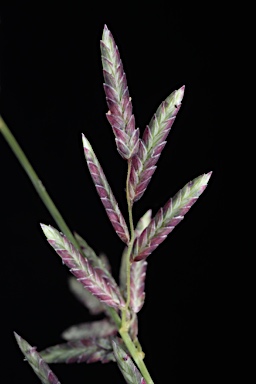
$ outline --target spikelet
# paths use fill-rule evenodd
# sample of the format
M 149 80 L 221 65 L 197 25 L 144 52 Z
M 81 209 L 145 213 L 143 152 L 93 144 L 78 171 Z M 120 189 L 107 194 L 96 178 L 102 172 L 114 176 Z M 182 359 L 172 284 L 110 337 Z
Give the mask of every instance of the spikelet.
M 107 214 L 112 225 L 120 239 L 127 244 L 129 241 L 129 232 L 126 224 L 122 214 L 119 208 L 116 200 L 111 189 L 98 160 L 89 142 L 83 134 L 83 140 L 84 152 L 87 163 L 89 170 L 97 191 L 104 206 Z
M 106 306 L 95 296 L 84 287 L 81 282 L 78 281 L 74 276 L 70 276 L 68 280 L 68 285 L 70 290 L 80 303 L 82 303 L 89 311 L 92 315 L 96 315 L 101 313 L 105 311 Z
M 70 327 L 65 330 L 62 334 L 62 338 L 68 341 L 71 340 L 78 340 L 92 338 L 104 338 L 108 337 L 117 333 L 117 328 L 115 324 L 105 317 L 104 319 L 96 321 L 90 322 L 81 323 Z
M 114 355 L 119 368 L 125 380 L 128 384 L 146 384 L 146 382 L 137 368 L 133 362 L 130 356 L 123 348 L 124 348 L 118 340 L 113 340 L 112 343 Z
M 120 57 L 119 51 L 116 45 L 113 36 L 105 24 L 101 42 L 101 50 L 103 70 L 104 80 L 105 80 L 104 87 L 107 103 L 109 110 L 106 116 L 111 126 L 114 133 L 118 152 L 124 159 L 128 159 L 135 155 L 138 150 L 139 144 L 139 128 L 135 129 L 135 121 L 134 116 L 132 113 L 132 105 L 128 90 L 126 77 Z
M 88 339 L 74 340 L 52 346 L 40 352 L 40 353 L 44 360 L 48 363 L 64 363 L 68 364 L 75 363 L 89 363 L 100 362 L 105 363 L 116 360 L 113 354 L 111 342 L 110 338 L 90 338 Z
M 188 183 L 172 198 L 168 200 L 164 207 L 159 210 L 154 218 L 150 222 L 148 226 L 143 231 L 140 236 L 135 239 L 132 255 L 132 259 L 135 261 L 144 260 L 164 241 L 167 236 L 183 218 L 205 189 L 210 178 L 211 172 L 198 177 Z
M 132 310 L 136 313 L 140 311 L 144 303 L 145 299 L 145 282 L 147 266 L 147 261 L 142 260 L 140 261 L 134 262 L 131 264 L 130 277 L 130 306 Z M 136 226 L 135 231 L 135 236 L 138 237 L 149 224 L 151 219 L 152 210 L 150 209 L 141 217 Z
M 143 136 L 140 140 L 138 153 L 133 157 L 129 183 L 129 194 L 132 201 L 138 201 L 144 193 L 150 181 L 152 176 L 156 169 L 156 164 L 166 143 L 166 139 L 168 135 L 180 108 L 184 93 L 185 86 L 171 93 L 159 107 L 144 132 Z
M 111 282 L 101 270 L 92 267 L 91 263 L 75 249 L 72 243 L 62 234 L 52 227 L 41 224 L 42 229 L 49 243 L 61 258 L 64 264 L 69 268 L 71 272 L 83 285 L 86 289 L 94 295 L 102 302 L 107 305 L 118 309 L 121 309 L 126 305 L 116 285 L 112 286 Z
M 16 333 L 14 331 L 14 335 L 19 346 L 26 359 L 32 368 L 43 384 L 60 384 L 60 382 L 42 357 L 36 350 L 36 348 L 31 346 L 29 343 Z

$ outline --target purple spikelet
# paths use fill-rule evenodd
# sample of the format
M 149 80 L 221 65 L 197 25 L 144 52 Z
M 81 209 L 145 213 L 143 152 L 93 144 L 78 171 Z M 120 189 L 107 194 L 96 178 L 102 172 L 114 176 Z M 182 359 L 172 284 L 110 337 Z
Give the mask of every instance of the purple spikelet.
M 47 363 L 64 363 L 68 364 L 77 363 L 90 363 L 99 362 L 106 363 L 111 361 L 115 361 L 110 338 L 87 338 L 89 339 L 73 340 L 50 347 L 40 352 L 42 356 Z
M 70 276 L 69 280 L 68 281 L 69 288 L 70 290 L 74 295 L 89 311 L 92 315 L 96 315 L 105 311 L 105 305 L 101 302 L 95 296 L 91 294 L 88 290 L 84 289 L 84 287 L 74 276 Z
M 68 341 L 73 340 L 78 340 L 92 338 L 105 338 L 117 334 L 117 329 L 116 325 L 107 318 L 104 318 L 101 320 L 91 322 L 87 322 L 74 325 L 65 330 L 62 334 L 62 338 Z
M 130 276 L 130 307 L 136 314 L 140 311 L 144 303 L 145 299 L 145 290 L 144 292 L 147 266 L 147 262 L 144 260 L 139 261 L 131 263 Z M 135 231 L 135 236 L 138 237 L 149 224 L 151 219 L 152 210 L 150 209 L 141 217 L 136 226 Z
M 130 271 L 131 276 L 130 283 L 130 306 L 132 310 L 136 313 L 138 313 L 141 309 L 144 303 L 145 298 L 145 294 L 144 290 L 145 286 L 145 279 L 147 266 L 147 262 L 144 260 L 143 260 L 136 262 L 132 263 L 131 268 L 131 273 Z
M 86 137 L 82 135 L 84 151 L 85 156 L 89 170 L 97 191 L 104 206 L 107 214 L 113 227 L 114 227 L 115 231 L 122 241 L 128 244 L 129 240 L 129 232 L 126 223 L 120 210 L 117 202 L 109 185 L 105 175 L 97 158 L 89 142 Z
M 104 80 L 105 80 L 104 87 L 107 103 L 109 110 L 106 116 L 113 130 L 118 152 L 125 159 L 129 159 L 137 153 L 139 145 L 139 128 L 135 129 L 135 121 L 134 116 L 132 113 L 132 104 L 127 85 L 126 76 L 123 67 L 118 48 L 111 33 L 105 24 L 101 42 L 101 50 L 103 70 Z
M 141 198 L 147 187 L 156 168 L 156 164 L 166 143 L 166 139 L 172 126 L 178 112 L 179 111 L 184 94 L 184 86 L 179 89 L 171 93 L 159 107 L 144 132 L 141 140 L 140 138 L 138 153 L 133 157 L 129 183 L 129 194 L 132 201 L 137 201 Z
M 146 259 L 165 239 L 167 236 L 183 218 L 205 189 L 210 178 L 211 172 L 198 177 L 188 183 L 172 198 L 168 200 L 164 207 L 160 209 L 141 234 L 140 236 L 135 239 L 132 257 L 133 261 L 138 261 Z
M 39 353 L 36 351 L 36 347 L 32 347 L 29 343 L 16 333 L 14 331 L 14 335 L 19 346 L 26 359 L 32 368 L 43 384 L 60 384 L 60 382 Z
M 117 339 L 112 341 L 114 355 L 119 368 L 125 380 L 128 384 L 146 384 L 145 380 L 138 369 L 135 365 L 131 357 L 125 350 L 123 345 Z
M 109 306 L 119 309 L 125 307 L 125 303 L 117 286 L 118 285 L 113 286 L 110 279 L 109 280 L 101 269 L 93 268 L 90 262 L 85 257 L 80 254 L 65 236 L 52 227 L 41 224 L 42 229 L 49 243 L 61 258 L 64 264 L 69 268 L 71 272 L 81 283 L 84 287 L 101 301 Z

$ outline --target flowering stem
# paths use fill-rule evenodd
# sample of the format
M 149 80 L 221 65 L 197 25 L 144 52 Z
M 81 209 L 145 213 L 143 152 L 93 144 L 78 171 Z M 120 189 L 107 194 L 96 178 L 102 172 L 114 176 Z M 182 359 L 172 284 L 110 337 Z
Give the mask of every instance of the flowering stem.
M 30 179 L 41 199 L 44 203 L 50 213 L 58 225 L 60 229 L 73 244 L 77 249 L 81 249 L 80 248 L 75 238 L 70 230 L 50 197 L 47 192 L 41 181 L 38 177 L 27 158 L 23 151 L 16 140 L 3 120 L 0 115 L 0 130 L 13 151 Z

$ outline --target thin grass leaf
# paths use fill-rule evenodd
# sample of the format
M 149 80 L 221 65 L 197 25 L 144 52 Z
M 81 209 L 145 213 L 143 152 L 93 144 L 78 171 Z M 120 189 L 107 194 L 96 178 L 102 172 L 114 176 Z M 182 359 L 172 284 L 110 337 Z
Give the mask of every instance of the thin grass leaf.
M 119 368 L 125 380 L 128 384 L 146 384 L 146 382 L 133 362 L 131 358 L 121 347 L 117 342 L 113 340 L 112 343 L 114 355 L 116 359 Z
M 113 226 L 115 231 L 122 241 L 128 244 L 129 240 L 129 232 L 125 221 L 121 212 L 119 208 L 116 200 L 109 185 L 102 169 L 92 148 L 89 142 L 83 134 L 83 142 L 84 152 L 87 163 L 89 170 L 97 191 L 104 206 L 111 223 Z
M 171 93 L 160 105 L 144 132 L 139 144 L 139 149 L 136 155 L 133 157 L 129 183 L 129 194 L 132 201 L 137 201 L 142 197 L 156 169 L 156 164 L 166 143 L 166 139 L 168 135 L 180 108 L 184 93 L 185 86 Z
M 132 113 L 132 105 L 128 90 L 126 76 L 123 67 L 118 48 L 111 33 L 105 24 L 103 32 L 102 39 L 100 43 L 101 47 L 101 52 L 104 80 L 105 80 L 104 87 L 107 103 L 109 110 L 106 116 L 111 126 L 114 133 L 118 152 L 124 159 L 128 159 L 135 155 L 138 150 L 139 144 L 139 128 L 135 129 L 135 121 L 134 116 Z
M 86 289 L 85 288 L 80 281 L 77 280 L 74 276 L 70 276 L 68 280 L 68 285 L 70 290 L 74 295 L 77 299 L 79 301 L 87 308 L 92 315 L 96 315 L 101 313 L 105 311 L 106 306 L 95 296 Z
M 43 384 L 60 384 L 60 382 L 39 353 L 36 351 L 36 347 L 33 347 L 22 338 L 18 334 L 14 332 L 14 335 L 19 346 L 19 347 L 24 355 L 26 360 L 30 365 L 34 371 Z
M 118 285 L 112 286 L 111 282 L 102 271 L 103 270 L 94 268 L 88 260 L 78 252 L 70 241 L 62 234 L 53 227 L 41 224 L 42 229 L 49 243 L 55 250 L 62 260 L 67 266 L 75 277 L 82 283 L 84 287 L 94 295 L 102 302 L 107 305 L 121 310 L 125 305 L 124 299 L 122 297 L 120 292 L 117 288 Z
M 104 319 L 96 321 L 83 323 L 71 326 L 64 331 L 61 335 L 63 339 L 68 341 L 73 340 L 78 340 L 92 338 L 104 338 L 108 337 L 117 333 L 117 328 L 115 324 L 108 319 Z
M 168 200 L 164 207 L 159 210 L 154 218 L 150 222 L 147 228 L 146 227 L 139 237 L 135 239 L 132 257 L 133 261 L 137 261 L 145 259 L 164 241 L 167 236 L 183 218 L 205 189 L 210 178 L 211 172 L 198 177 L 188 183 L 172 198 Z
M 48 363 L 64 363 L 68 364 L 75 363 L 89 363 L 100 362 L 105 363 L 116 360 L 112 351 L 112 347 L 110 339 L 102 338 L 91 338 L 80 340 L 70 341 L 50 347 L 40 352 L 40 353 L 44 360 Z

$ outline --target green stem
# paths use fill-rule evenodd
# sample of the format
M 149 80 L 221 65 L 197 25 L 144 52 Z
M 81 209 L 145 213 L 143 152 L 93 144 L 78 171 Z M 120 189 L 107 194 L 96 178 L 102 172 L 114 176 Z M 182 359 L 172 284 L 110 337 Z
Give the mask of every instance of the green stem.
M 69 229 L 63 218 L 50 197 L 47 192 L 41 181 L 32 167 L 26 156 L 16 140 L 3 120 L 0 115 L 0 130 L 3 135 L 24 169 L 30 179 L 41 199 L 52 216 L 55 221 L 58 225 L 60 229 L 73 244 L 76 248 L 80 250 L 80 247 L 72 233 Z
M 114 321 L 118 329 L 120 328 L 121 324 L 121 319 L 117 313 L 114 308 L 110 307 L 107 307 L 106 310 L 110 316 Z
M 134 360 L 138 367 L 142 375 L 145 379 L 147 384 L 154 384 L 154 383 L 151 377 L 143 360 L 142 356 L 143 354 L 137 350 L 129 335 L 127 331 L 120 329 L 120 331 L 119 332 L 126 346 Z
M 143 360 L 144 354 L 142 350 L 138 340 L 137 341 L 139 348 L 136 347 L 129 334 L 129 326 L 130 320 L 127 321 L 127 315 L 129 307 L 130 301 L 130 273 L 131 265 L 130 258 L 132 250 L 135 237 L 135 233 L 134 228 L 132 210 L 132 202 L 129 195 L 129 181 L 131 169 L 131 158 L 128 161 L 128 167 L 126 183 L 126 194 L 128 209 L 129 220 L 130 232 L 130 239 L 127 250 L 126 255 L 126 272 L 127 282 L 126 305 L 122 313 L 122 319 L 121 328 L 118 330 L 127 348 L 145 380 L 147 384 L 154 384 L 152 379 L 149 373 Z

